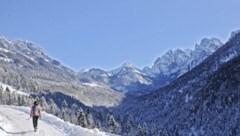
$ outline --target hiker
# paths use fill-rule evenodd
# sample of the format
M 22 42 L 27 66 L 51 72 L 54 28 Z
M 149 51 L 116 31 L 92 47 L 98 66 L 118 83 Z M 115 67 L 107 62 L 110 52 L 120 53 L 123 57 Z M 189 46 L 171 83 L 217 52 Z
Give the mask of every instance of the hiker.
M 30 118 L 34 119 L 33 120 L 33 124 L 34 130 L 36 132 L 37 131 L 38 119 L 41 118 L 41 106 L 39 105 L 39 101 L 35 100 L 37 101 L 34 101 L 34 104 L 31 108 L 30 114 Z

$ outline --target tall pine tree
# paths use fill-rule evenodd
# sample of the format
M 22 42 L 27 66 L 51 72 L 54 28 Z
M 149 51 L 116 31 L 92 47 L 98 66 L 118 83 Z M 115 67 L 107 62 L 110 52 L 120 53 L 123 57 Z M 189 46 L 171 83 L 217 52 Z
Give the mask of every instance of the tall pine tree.
M 148 128 L 146 123 L 144 121 L 143 126 L 142 136 L 148 136 Z
M 89 110 L 91 109 L 87 109 L 86 117 L 87 121 L 88 127 L 89 128 L 91 129 L 95 127 L 94 119 L 91 111 Z
M 112 133 L 116 133 L 116 129 L 117 125 L 116 127 L 116 122 L 113 115 L 110 115 L 108 120 L 109 128 L 109 132 Z
M 40 104 L 43 110 L 49 113 L 50 111 L 49 105 L 48 105 L 44 96 L 42 96 L 40 100 L 41 100 Z
M 77 120 L 77 125 L 82 126 L 80 127 L 86 128 L 87 127 L 87 123 L 85 115 L 81 107 L 79 109 Z
M 51 97 L 49 100 L 49 110 L 51 114 L 56 115 L 57 115 L 57 110 L 58 108 L 55 102 Z
M 68 114 L 67 111 L 68 104 L 65 99 L 62 103 L 62 109 L 61 107 L 62 111 L 62 119 L 65 120 L 69 121 L 68 115 L 66 114 Z
M 12 103 L 12 97 L 11 92 L 9 88 L 10 87 L 6 87 L 5 92 L 5 97 L 4 95 L 5 99 L 7 105 L 11 105 Z
M 132 135 L 134 131 L 133 129 L 134 127 L 134 121 L 132 116 L 130 116 L 127 121 L 126 126 L 126 130 L 125 131 L 127 135 Z
M 3 88 L 1 84 L 0 89 L 0 104 L 3 104 Z
M 136 136 L 143 136 L 143 129 L 141 125 L 139 123 L 137 130 L 137 132 Z

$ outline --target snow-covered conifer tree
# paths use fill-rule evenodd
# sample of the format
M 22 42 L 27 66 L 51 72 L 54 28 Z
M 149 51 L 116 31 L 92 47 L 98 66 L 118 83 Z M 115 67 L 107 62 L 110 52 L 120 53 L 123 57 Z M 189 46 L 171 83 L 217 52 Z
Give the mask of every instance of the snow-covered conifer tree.
M 113 115 L 110 115 L 109 118 L 108 122 L 109 126 L 109 132 L 112 133 L 116 133 L 116 129 L 117 125 L 116 127 L 116 122 Z
M 82 109 L 83 108 L 79 108 L 78 116 L 77 121 L 77 125 L 78 125 L 85 128 L 87 127 L 87 123 L 85 115 Z

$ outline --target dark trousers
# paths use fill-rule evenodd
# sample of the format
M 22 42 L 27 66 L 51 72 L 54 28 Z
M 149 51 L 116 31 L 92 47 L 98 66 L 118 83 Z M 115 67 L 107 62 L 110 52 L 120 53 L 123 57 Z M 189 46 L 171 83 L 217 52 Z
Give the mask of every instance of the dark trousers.
M 33 116 L 33 125 L 34 129 L 37 129 L 38 121 L 39 116 Z

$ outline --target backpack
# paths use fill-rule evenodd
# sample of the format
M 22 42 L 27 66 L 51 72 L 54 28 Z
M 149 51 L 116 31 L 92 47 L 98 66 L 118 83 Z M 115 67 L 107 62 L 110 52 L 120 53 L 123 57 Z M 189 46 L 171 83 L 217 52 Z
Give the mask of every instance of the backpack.
M 32 105 L 32 115 L 35 116 L 39 116 L 39 106 L 38 105 L 34 105 L 33 107 Z

